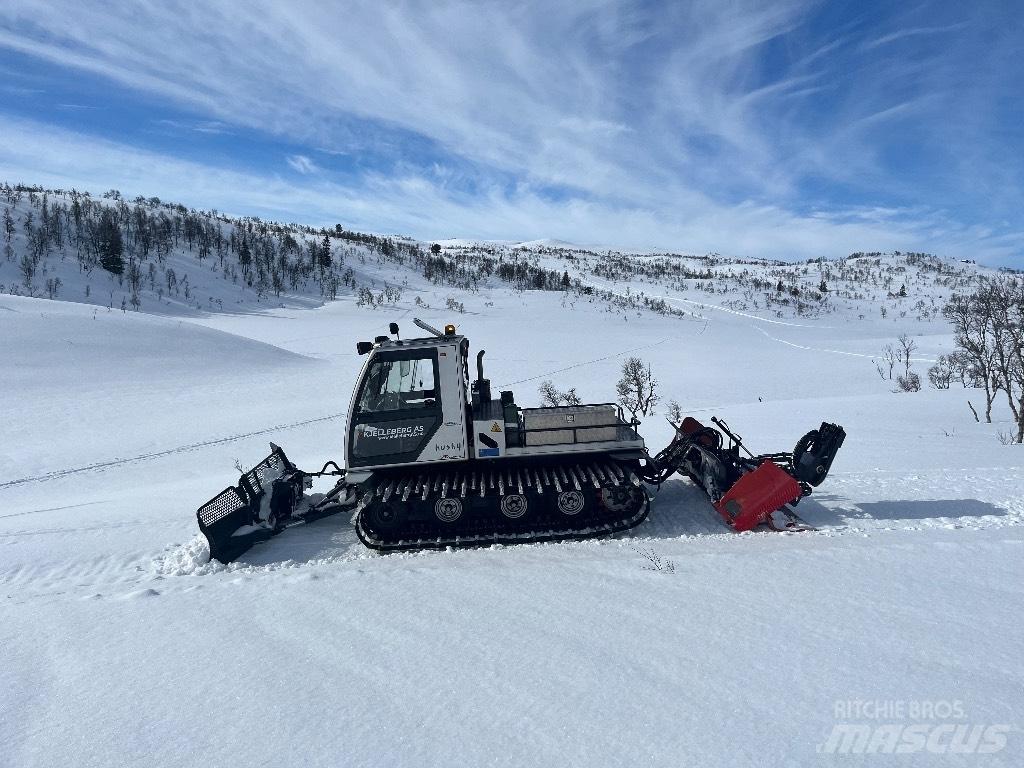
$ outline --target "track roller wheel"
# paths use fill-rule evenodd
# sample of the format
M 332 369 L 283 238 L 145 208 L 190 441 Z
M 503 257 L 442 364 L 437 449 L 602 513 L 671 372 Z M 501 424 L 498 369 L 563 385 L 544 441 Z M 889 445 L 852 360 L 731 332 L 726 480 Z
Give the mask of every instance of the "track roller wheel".
M 526 513 L 528 509 L 528 501 L 526 496 L 521 494 L 509 494 L 501 498 L 500 507 L 501 511 L 504 516 L 511 519 L 517 519 L 523 517 Z
M 638 510 L 643 501 L 642 497 L 643 491 L 638 487 L 631 485 L 619 485 L 611 487 L 602 487 L 598 494 L 599 501 L 602 507 L 613 514 L 631 514 Z
M 586 505 L 585 495 L 580 490 L 570 490 L 559 493 L 557 497 L 557 508 L 560 513 L 570 516 L 574 516 L 583 510 Z
M 460 518 L 462 514 L 462 504 L 460 500 L 456 498 L 449 497 L 438 499 L 435 505 L 435 514 L 437 518 L 443 522 L 448 523 L 454 522 Z
M 377 532 L 388 532 L 396 530 L 401 526 L 403 518 L 403 511 L 400 505 L 390 501 L 373 504 L 367 511 L 368 524 Z

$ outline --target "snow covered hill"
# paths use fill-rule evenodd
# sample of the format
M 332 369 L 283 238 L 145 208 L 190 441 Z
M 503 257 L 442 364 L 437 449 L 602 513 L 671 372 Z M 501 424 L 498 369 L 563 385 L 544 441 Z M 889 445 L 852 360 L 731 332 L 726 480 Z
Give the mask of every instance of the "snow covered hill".
M 519 243 L 448 240 L 433 244 L 350 231 L 341 226 L 319 228 L 234 217 L 214 211 L 197 211 L 153 197 L 125 201 L 115 189 L 97 198 L 86 193 L 0 183 L 3 253 L 0 263 L 0 293 L 61 299 L 116 309 L 185 316 L 286 307 L 309 307 L 344 296 L 356 297 L 363 307 L 395 306 L 405 293 L 436 285 L 450 286 L 449 296 L 457 307 L 457 292 L 477 293 L 482 285 L 505 285 L 522 290 L 553 290 L 599 298 L 619 311 L 679 312 L 712 305 L 736 312 L 757 312 L 778 319 L 835 314 L 862 320 L 878 316 L 893 322 L 935 320 L 950 293 L 967 289 L 991 269 L 917 253 L 857 253 L 844 258 L 795 263 L 723 257 L 719 255 L 635 254 L 581 248 L 555 239 Z
M 190 291 L 152 291 L 144 276 L 134 312 L 128 280 L 79 261 L 73 237 L 39 257 L 30 298 L 17 269 L 36 235 L 42 194 L 0 201 L 17 221 L 10 261 L 0 258 L 0 425 L 0 741 L 4 765 L 158 766 L 211 765 L 632 765 L 789 766 L 858 764 L 1016 766 L 1024 759 L 1024 669 L 1019 638 L 1024 607 L 1024 453 L 997 440 L 1010 417 L 998 402 L 993 425 L 974 422 L 963 387 L 900 394 L 874 367 L 882 348 L 904 332 L 917 342 L 916 370 L 953 348 L 949 329 L 934 308 L 985 270 L 914 254 L 874 254 L 796 265 L 707 257 L 599 253 L 551 244 L 445 242 L 435 255 L 426 243 L 327 232 L 332 259 L 322 275 L 309 254 L 325 233 L 252 224 L 250 286 L 229 243 L 249 222 L 197 214 L 197 222 L 223 228 L 224 260 L 182 240 L 140 262 L 166 290 L 166 272 L 189 276 Z M 457 325 L 486 356 L 491 382 L 533 405 L 544 379 L 593 401 L 610 401 L 623 359 L 634 354 L 650 363 L 663 397 L 698 417 L 723 416 L 757 451 L 784 450 L 823 419 L 842 423 L 849 436 L 826 483 L 798 507 L 817 532 L 731 534 L 692 483 L 674 477 L 654 496 L 649 520 L 627 535 L 595 541 L 381 556 L 362 548 L 343 515 L 287 531 L 229 566 L 208 563 L 193 511 L 278 442 L 301 467 L 343 456 L 344 411 L 360 364 L 354 342 L 383 333 L 392 319 L 413 336 L 412 318 Z M 671 437 L 661 409 L 640 428 L 650 447 L 660 449 Z M 296 269 L 296 288 L 261 290 L 274 281 L 268 242 L 283 276 Z M 189 213 L 145 201 L 146 215 L 182 217 Z M 44 280 L 60 276 L 57 302 L 38 297 Z M 74 198 L 52 193 L 46 215 Z

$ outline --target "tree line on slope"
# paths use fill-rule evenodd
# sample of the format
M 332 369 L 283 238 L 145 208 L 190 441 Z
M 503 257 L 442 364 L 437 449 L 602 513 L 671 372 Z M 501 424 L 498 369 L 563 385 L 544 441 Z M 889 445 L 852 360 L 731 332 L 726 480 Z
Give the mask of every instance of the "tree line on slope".
M 955 375 L 983 391 L 985 400 L 984 411 L 986 421 L 990 423 L 993 403 L 1000 392 L 1005 398 L 1016 423 L 1016 433 L 1007 439 L 1018 444 L 1024 443 L 1024 280 L 1008 275 L 986 279 L 974 292 L 954 295 L 944 309 L 943 314 L 952 326 L 955 336 L 956 352 L 941 357 L 929 373 L 932 384 L 938 388 L 947 388 Z M 981 420 L 974 406 L 968 401 L 976 420 Z
M 283 293 L 312 294 L 331 301 L 346 291 L 356 296 L 370 288 L 358 285 L 351 263 L 372 261 L 417 270 L 427 281 L 473 291 L 492 276 L 521 290 L 565 290 L 570 283 L 567 273 L 546 269 L 517 254 L 458 253 L 446 256 L 439 246 L 429 250 L 412 241 L 357 232 L 338 226 L 317 228 L 266 221 L 253 217 L 230 217 L 216 211 L 198 211 L 154 197 L 125 200 L 116 189 L 95 198 L 87 192 L 2 183 L 0 189 L 4 259 L 17 263 L 20 280 L 7 286 L 7 291 L 56 297 L 62 287 L 59 278 L 49 276 L 48 257 L 74 255 L 80 273 L 89 276 L 98 269 L 126 290 L 133 308 L 139 309 L 145 288 L 161 299 L 185 295 L 185 302 L 202 308 L 186 275 L 179 275 L 167 262 L 172 253 L 186 254 L 197 267 L 254 292 L 258 300 Z M 397 292 L 384 290 L 380 295 L 392 301 Z
M 953 330 L 955 351 L 940 356 L 927 372 L 929 383 L 937 390 L 947 390 L 958 380 L 962 387 L 980 390 L 984 399 L 982 411 L 986 423 L 992 423 L 993 406 L 1001 394 L 1005 399 L 1015 424 L 1013 433 L 998 435 L 1003 443 L 1024 443 L 1024 281 L 1012 273 L 981 278 L 974 291 L 954 293 L 942 308 L 942 314 Z M 895 345 L 887 345 L 875 367 L 881 378 L 897 381 L 897 391 L 914 392 L 921 390 L 921 378 L 910 368 L 918 345 L 906 334 L 902 334 Z M 981 414 L 969 398 L 967 402 L 976 422 L 981 422 Z
M 599 253 L 577 250 L 560 254 L 602 280 L 644 282 L 681 293 L 696 291 L 715 297 L 720 306 L 739 311 L 766 311 L 780 319 L 788 314 L 805 317 L 831 313 L 844 309 L 857 311 L 861 320 L 866 318 L 866 303 L 872 303 L 882 319 L 929 321 L 941 315 L 944 295 L 970 287 L 977 282 L 978 268 L 919 252 L 857 252 L 839 259 L 818 258 L 796 263 L 761 259 L 726 258 L 715 253 L 704 255 L 660 254 L 652 257 L 616 252 Z

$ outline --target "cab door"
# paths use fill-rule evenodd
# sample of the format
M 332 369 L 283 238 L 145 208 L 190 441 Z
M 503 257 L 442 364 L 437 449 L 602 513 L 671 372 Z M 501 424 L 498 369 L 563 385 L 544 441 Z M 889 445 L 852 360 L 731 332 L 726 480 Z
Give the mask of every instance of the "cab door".
M 402 350 L 383 350 L 376 352 L 366 365 L 353 405 L 349 426 L 348 465 L 353 468 L 413 463 L 432 440 L 444 421 L 437 348 Z

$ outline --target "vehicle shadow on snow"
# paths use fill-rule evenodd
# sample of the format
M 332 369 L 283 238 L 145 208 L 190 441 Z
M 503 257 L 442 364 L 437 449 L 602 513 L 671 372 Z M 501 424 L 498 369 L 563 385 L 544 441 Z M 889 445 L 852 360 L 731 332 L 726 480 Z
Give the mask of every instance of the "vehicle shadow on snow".
M 672 477 L 663 483 L 659 490 L 652 490 L 650 513 L 646 521 L 636 528 L 622 535 L 623 538 L 672 538 L 695 535 L 727 534 L 731 532 L 713 506 L 705 493 L 693 483 L 680 477 Z
M 629 533 L 637 537 L 671 538 L 690 535 L 736 535 L 715 509 L 703 490 L 690 481 L 679 477 L 673 477 L 664 483 L 660 491 L 653 495 L 648 522 Z M 811 496 L 801 499 L 794 509 L 801 519 L 815 528 L 824 529 L 843 527 L 847 517 L 846 510 L 833 508 L 818 502 L 829 498 L 839 501 L 838 497 Z M 769 530 L 759 526 L 758 531 Z M 850 501 L 843 500 L 848 506 Z
M 306 525 L 295 526 L 268 540 L 256 544 L 234 561 L 240 564 L 259 567 L 289 562 L 306 563 L 310 562 L 352 560 L 372 554 L 359 540 L 351 523 L 351 514 L 342 512 Z
M 857 502 L 843 496 L 817 493 L 801 500 L 794 510 L 807 523 L 821 530 L 844 528 L 850 523 L 872 520 L 881 521 L 916 521 L 948 518 L 952 519 L 1002 517 L 1009 515 L 1009 511 L 994 504 L 976 499 L 918 500 L 888 500 L 873 502 Z M 636 537 L 670 538 L 682 536 L 731 533 L 702 491 L 692 483 L 681 478 L 671 478 L 652 499 L 650 515 L 647 522 L 625 535 Z
M 992 516 L 1005 516 L 1009 514 L 1007 510 L 993 504 L 975 499 L 952 499 L 948 500 L 890 500 L 874 502 L 855 502 L 852 509 L 844 510 L 844 517 L 849 519 L 902 520 L 921 520 L 939 518 L 980 518 Z

